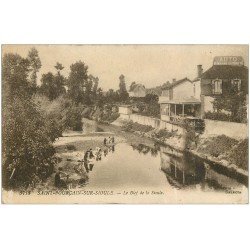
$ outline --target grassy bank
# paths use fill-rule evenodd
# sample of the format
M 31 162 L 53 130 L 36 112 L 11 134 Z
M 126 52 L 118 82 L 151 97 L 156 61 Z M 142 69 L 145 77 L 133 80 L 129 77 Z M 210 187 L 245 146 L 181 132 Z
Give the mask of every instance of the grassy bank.
M 224 135 L 214 137 L 210 138 L 206 138 L 200 139 L 196 149 L 195 150 L 196 152 L 205 156 L 208 157 L 212 158 L 216 161 L 224 163 L 222 164 L 228 166 L 234 164 L 235 166 L 244 170 L 248 170 L 248 139 L 243 140 L 239 141 Z

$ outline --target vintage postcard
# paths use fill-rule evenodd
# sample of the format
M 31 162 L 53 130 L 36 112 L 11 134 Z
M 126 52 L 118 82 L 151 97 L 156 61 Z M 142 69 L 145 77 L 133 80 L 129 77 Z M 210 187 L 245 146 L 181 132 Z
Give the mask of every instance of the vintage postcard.
M 220 204 L 248 204 L 248 91 L 249 49 L 248 45 L 2 45 L 2 203 L 11 204 L 29 203 L 88 204 Z

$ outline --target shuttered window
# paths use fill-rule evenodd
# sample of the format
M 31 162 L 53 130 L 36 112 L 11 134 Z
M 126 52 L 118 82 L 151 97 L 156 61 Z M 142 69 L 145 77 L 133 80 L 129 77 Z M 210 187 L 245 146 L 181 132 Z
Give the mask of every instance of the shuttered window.
M 213 94 L 222 94 L 222 80 L 220 79 L 214 79 L 216 80 L 212 80 L 212 90 Z
M 235 79 L 231 80 L 231 82 L 232 86 L 237 88 L 238 91 L 242 90 L 241 89 L 241 80 L 239 79 Z

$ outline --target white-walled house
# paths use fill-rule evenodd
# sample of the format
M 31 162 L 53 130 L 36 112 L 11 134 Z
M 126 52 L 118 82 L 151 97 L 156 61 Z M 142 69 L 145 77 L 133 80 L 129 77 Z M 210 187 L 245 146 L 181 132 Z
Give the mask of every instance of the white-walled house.
M 172 84 L 170 84 L 163 89 L 162 94 L 159 98 L 159 101 L 161 109 L 161 120 L 166 121 L 174 121 L 180 118 L 201 118 L 201 102 L 200 98 L 201 92 L 201 82 L 200 77 L 202 73 L 202 69 L 201 65 L 198 65 L 198 74 L 197 78 L 192 81 L 190 79 L 186 78 L 176 81 L 174 78 Z

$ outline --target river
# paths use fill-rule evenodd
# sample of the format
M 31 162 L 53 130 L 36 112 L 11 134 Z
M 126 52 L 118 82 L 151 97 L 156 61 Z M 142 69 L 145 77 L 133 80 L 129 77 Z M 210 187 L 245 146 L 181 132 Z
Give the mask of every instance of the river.
M 172 148 L 154 143 L 150 146 L 137 141 L 120 140 L 121 134 L 111 134 L 115 131 L 104 131 L 91 121 L 85 121 L 84 130 L 83 134 L 94 140 L 97 135 L 100 140 L 111 135 L 115 137 L 115 145 L 107 147 L 98 154 L 95 155 L 95 159 L 84 165 L 88 178 L 82 187 L 88 190 L 114 190 L 117 194 L 121 194 L 126 190 L 146 190 L 158 192 L 162 192 L 164 195 L 153 200 L 153 202 L 210 202 L 232 202 L 232 198 L 234 202 L 240 202 L 244 192 L 244 199 L 246 198 L 248 182 L 238 176 L 233 176 L 222 169 L 218 166 L 207 163 L 189 154 L 180 152 Z M 84 141 L 86 137 L 78 136 L 74 136 L 74 140 Z M 129 202 L 134 202 L 130 199 Z M 104 133 L 111 133 L 106 135 Z

